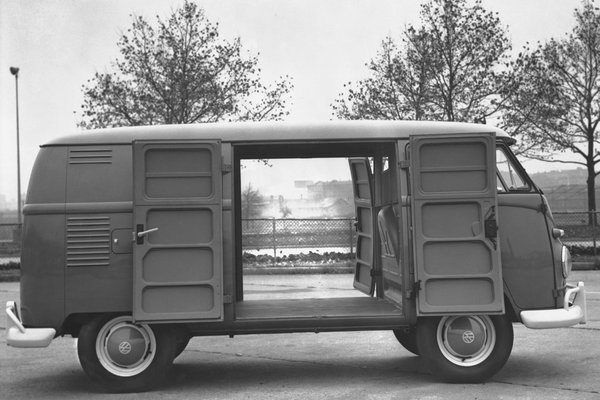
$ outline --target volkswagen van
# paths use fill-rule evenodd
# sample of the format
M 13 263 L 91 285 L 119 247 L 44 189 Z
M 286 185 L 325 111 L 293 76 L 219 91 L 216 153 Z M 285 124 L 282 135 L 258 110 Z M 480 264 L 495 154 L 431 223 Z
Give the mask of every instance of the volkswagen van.
M 389 330 L 405 348 L 419 356 L 438 379 L 451 382 L 482 382 L 494 375 L 506 363 L 513 346 L 513 324 L 519 323 L 533 329 L 565 327 L 586 322 L 585 293 L 583 282 L 567 283 L 571 265 L 569 251 L 561 242 L 562 231 L 556 227 L 546 199 L 509 149 L 515 141 L 501 130 L 485 125 L 441 122 L 357 121 L 314 124 L 242 123 L 114 128 L 75 134 L 42 145 L 31 174 L 24 213 L 21 267 L 20 300 L 7 303 L 7 345 L 18 347 L 47 347 L 55 337 L 69 335 L 78 339 L 77 350 L 82 367 L 90 378 L 112 391 L 141 391 L 156 387 L 192 337 L 305 332 Z M 251 160 L 345 160 L 351 179 L 356 234 L 352 295 L 310 298 L 254 298 L 244 288 L 243 246 L 242 199 L 244 165 Z

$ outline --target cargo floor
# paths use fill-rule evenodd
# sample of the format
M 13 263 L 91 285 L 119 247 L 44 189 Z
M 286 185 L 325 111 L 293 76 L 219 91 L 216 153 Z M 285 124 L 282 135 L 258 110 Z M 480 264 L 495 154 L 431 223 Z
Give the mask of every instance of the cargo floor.
M 344 298 L 293 299 L 261 300 L 249 300 L 236 303 L 236 320 L 245 319 L 310 318 L 363 317 L 403 316 L 401 308 L 383 299 L 368 297 L 346 297 Z

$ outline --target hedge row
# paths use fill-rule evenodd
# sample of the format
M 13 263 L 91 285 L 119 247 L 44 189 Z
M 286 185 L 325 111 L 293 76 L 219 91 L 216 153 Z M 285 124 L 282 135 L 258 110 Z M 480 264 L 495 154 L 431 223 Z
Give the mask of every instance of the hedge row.
M 337 263 L 346 261 L 350 261 L 354 259 L 354 254 L 346 253 L 334 252 L 316 253 L 311 251 L 307 254 L 303 253 L 280 256 L 275 257 L 272 255 L 268 255 L 264 254 L 256 255 L 247 252 L 243 252 L 242 259 L 244 265 L 269 264 L 326 264 Z

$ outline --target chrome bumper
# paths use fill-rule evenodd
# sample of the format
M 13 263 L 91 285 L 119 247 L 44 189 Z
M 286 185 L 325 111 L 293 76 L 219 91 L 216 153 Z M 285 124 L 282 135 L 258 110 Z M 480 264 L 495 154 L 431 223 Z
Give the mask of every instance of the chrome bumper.
M 17 306 L 14 301 L 9 301 L 6 303 L 7 325 L 7 345 L 14 347 L 25 348 L 31 348 L 48 347 L 50 343 L 55 336 L 56 330 L 52 328 L 25 328 L 20 320 Z
M 521 319 L 525 326 L 532 329 L 543 329 L 569 327 L 578 324 L 585 324 L 587 319 L 586 299 L 584 286 L 584 282 L 578 282 L 576 286 L 568 283 L 564 298 L 563 308 L 559 309 L 533 310 L 525 310 L 520 313 Z

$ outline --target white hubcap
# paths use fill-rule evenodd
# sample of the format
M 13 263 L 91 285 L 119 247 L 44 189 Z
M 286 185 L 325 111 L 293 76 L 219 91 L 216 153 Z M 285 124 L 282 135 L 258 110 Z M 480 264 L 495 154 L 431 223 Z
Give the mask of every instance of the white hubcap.
M 454 364 L 461 366 L 472 366 L 480 364 L 488 358 L 493 351 L 496 341 L 496 334 L 494 325 L 489 316 L 455 316 L 451 317 L 443 317 L 438 324 L 437 335 L 437 343 L 444 357 Z
M 152 330 L 147 324 L 132 324 L 131 317 L 123 316 L 108 321 L 99 331 L 96 342 L 96 353 L 101 364 L 107 371 L 115 375 L 123 377 L 128 377 L 136 375 L 147 369 L 154 359 L 156 351 L 156 340 Z

